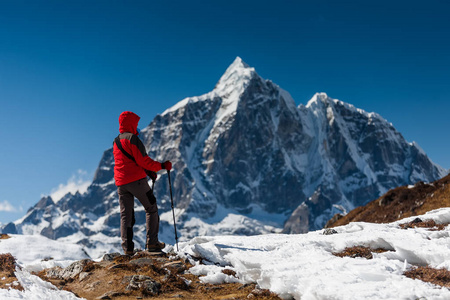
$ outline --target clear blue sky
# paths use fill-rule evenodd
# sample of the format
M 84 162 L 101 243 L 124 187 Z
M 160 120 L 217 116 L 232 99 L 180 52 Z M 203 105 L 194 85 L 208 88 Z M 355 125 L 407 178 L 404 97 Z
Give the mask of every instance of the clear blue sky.
M 368 111 L 375 111 L 391 122 L 410 142 L 416 140 L 435 162 L 450 169 L 448 129 L 450 125 L 450 32 L 450 1 L 229 1 L 0 1 L 0 222 L 5 223 L 19 218 L 44 195 L 75 177 L 81 181 L 91 179 L 104 150 L 110 147 L 118 129 L 118 115 L 125 110 L 132 110 L 141 116 L 141 127 L 147 126 L 156 115 L 186 97 L 200 95 L 211 90 L 227 67 L 238 55 L 264 78 L 270 79 L 291 93 L 297 104 L 305 103 L 318 91 Z

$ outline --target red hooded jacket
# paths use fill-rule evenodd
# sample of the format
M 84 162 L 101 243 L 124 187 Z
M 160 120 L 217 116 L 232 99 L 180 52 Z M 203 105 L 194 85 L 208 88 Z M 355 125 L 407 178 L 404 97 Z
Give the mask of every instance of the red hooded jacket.
M 113 145 L 113 152 L 115 161 L 114 172 L 115 181 L 117 186 L 120 186 L 146 177 L 145 169 L 156 172 L 162 169 L 161 167 L 161 163 L 153 160 L 148 156 L 144 145 L 137 135 L 137 128 L 140 117 L 132 112 L 126 111 L 119 116 L 119 131 L 120 133 L 119 138 L 123 149 L 134 158 L 136 162 L 125 156 L 115 143 Z

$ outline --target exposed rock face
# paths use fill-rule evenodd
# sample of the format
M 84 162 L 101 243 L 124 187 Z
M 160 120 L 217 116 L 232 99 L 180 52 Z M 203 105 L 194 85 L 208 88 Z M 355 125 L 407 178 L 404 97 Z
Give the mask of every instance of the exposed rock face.
M 255 234 L 273 232 L 298 233 L 321 228 L 335 213 L 345 213 L 378 197 L 393 187 L 415 183 L 420 180 L 429 182 L 444 176 L 446 171 L 433 163 L 415 143 L 408 143 L 393 126 L 376 113 L 368 113 L 344 102 L 332 99 L 323 93 L 317 94 L 305 105 L 297 106 L 289 94 L 272 82 L 262 78 L 238 57 L 221 78 L 213 91 L 199 97 L 186 98 L 154 119 L 142 132 L 141 137 L 151 157 L 159 161 L 172 160 L 174 167 L 171 172 L 178 227 L 183 239 L 202 234 Z M 67 195 L 56 203 L 47 198 L 42 199 L 22 220 L 3 228 L 23 233 L 39 233 L 55 239 L 71 237 L 91 249 L 103 249 L 105 253 L 119 248 L 119 214 L 117 193 L 113 178 L 113 150 L 107 149 L 103 156 L 91 186 L 85 194 Z M 161 216 L 161 236 L 163 240 L 174 242 L 167 174 L 162 174 L 155 185 Z M 145 217 L 143 210 L 136 206 L 137 241 L 144 245 Z
M 57 267 L 47 270 L 46 276 L 50 278 L 62 279 L 66 279 L 66 280 L 70 278 L 73 279 L 81 273 L 82 273 L 84 268 L 88 263 L 93 261 L 88 259 L 84 259 L 84 260 L 77 261 L 68 266 L 69 267 L 63 268 Z

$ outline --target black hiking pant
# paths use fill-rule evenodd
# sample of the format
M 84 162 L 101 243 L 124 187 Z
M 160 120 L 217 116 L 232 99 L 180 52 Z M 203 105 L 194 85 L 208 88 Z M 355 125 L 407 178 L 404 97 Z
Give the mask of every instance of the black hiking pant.
M 121 221 L 120 225 L 122 242 L 121 245 L 124 251 L 134 251 L 133 232 L 133 227 L 135 222 L 134 213 L 134 197 L 136 197 L 145 208 L 146 216 L 146 245 L 153 245 L 158 243 L 159 221 L 159 215 L 156 200 L 146 178 L 141 179 L 118 187 Z

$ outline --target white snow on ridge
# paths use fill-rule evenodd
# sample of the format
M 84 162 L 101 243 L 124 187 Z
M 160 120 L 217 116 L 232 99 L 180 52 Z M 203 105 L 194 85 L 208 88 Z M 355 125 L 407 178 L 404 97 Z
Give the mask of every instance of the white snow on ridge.
M 368 112 L 362 109 L 358 108 L 353 105 L 343 101 L 336 99 L 330 98 L 325 92 L 321 92 L 315 94 L 308 102 L 305 107 L 310 108 L 318 107 L 326 103 L 330 104 L 333 106 L 338 105 L 345 106 L 346 110 L 354 112 L 364 116 L 372 122 L 373 120 L 377 120 L 383 123 L 388 124 L 392 127 L 393 125 L 377 113 L 373 112 Z

